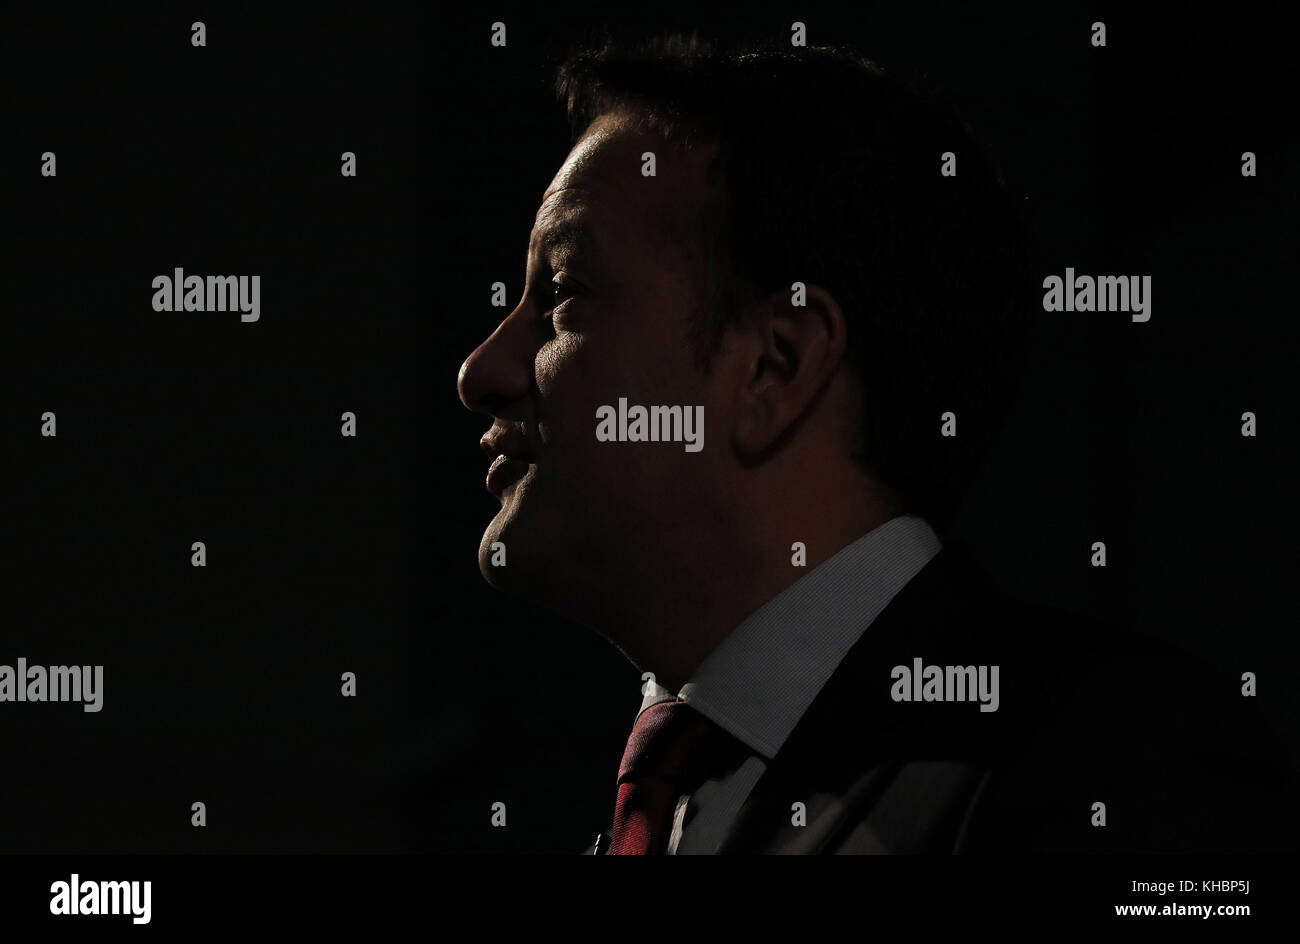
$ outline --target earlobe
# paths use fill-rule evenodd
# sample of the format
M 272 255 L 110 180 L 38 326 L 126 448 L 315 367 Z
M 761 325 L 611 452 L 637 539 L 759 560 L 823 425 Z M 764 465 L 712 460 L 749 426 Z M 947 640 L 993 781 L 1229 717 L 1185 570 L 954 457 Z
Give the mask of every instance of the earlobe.
M 738 454 L 743 458 L 748 459 L 761 453 L 769 446 L 772 439 L 770 432 L 773 426 L 773 417 L 770 401 L 761 390 L 746 395 L 736 418 L 733 441 Z
M 735 404 L 732 434 L 732 445 L 739 457 L 746 458 L 762 448 L 763 430 L 769 421 L 766 415 L 768 411 L 763 392 L 772 382 L 767 360 L 755 334 L 747 327 L 742 341 L 736 353 L 734 377 Z

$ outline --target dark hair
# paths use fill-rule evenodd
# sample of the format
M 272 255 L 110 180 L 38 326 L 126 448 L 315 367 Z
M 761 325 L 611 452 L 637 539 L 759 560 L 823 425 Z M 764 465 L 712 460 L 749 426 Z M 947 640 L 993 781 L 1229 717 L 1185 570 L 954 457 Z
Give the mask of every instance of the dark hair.
M 682 146 L 717 144 L 709 178 L 720 183 L 714 224 L 702 232 L 711 261 L 708 316 L 700 327 L 702 364 L 707 368 L 724 328 L 748 302 L 791 287 L 793 281 L 820 285 L 837 298 L 848 321 L 847 363 L 865 389 L 863 466 L 895 495 L 903 507 L 945 528 L 1016 391 L 1029 315 L 1026 246 L 1020 212 L 993 163 L 952 108 L 852 51 L 838 48 L 755 47 L 719 52 L 697 37 L 669 36 L 629 50 L 609 43 L 573 54 L 560 68 L 556 85 L 577 137 L 600 113 L 630 109 L 649 129 Z M 958 437 L 940 437 L 940 416 L 947 410 L 958 414 Z M 941 176 L 941 154 L 956 155 L 957 175 Z

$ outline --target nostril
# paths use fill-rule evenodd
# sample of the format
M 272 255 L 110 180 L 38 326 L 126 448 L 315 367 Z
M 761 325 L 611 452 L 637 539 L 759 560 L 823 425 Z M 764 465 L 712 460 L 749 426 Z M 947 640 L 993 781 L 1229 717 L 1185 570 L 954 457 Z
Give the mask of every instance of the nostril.
M 478 399 L 478 409 L 489 414 L 496 416 L 502 415 L 512 401 L 511 399 L 502 395 L 494 393 L 486 393 Z

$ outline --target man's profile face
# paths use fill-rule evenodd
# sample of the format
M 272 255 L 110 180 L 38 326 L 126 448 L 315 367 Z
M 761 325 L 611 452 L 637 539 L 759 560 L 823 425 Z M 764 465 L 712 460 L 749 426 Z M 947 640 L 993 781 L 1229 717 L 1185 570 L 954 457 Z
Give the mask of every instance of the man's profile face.
M 599 614 L 601 594 L 613 570 L 632 568 L 648 554 L 690 557 L 695 535 L 717 524 L 715 498 L 724 481 L 726 400 L 697 365 L 690 330 L 703 298 L 705 265 L 697 222 L 706 198 L 705 170 L 710 153 L 681 151 L 610 113 L 597 119 L 573 149 L 542 197 L 529 243 L 524 294 L 512 312 L 463 364 L 459 384 L 466 406 L 493 415 L 488 462 L 501 452 L 515 459 L 498 466 L 487 480 L 502 504 L 482 536 L 478 565 L 489 583 L 556 603 L 578 618 Z M 687 453 L 684 442 L 601 442 L 596 435 L 598 407 L 617 407 L 621 396 L 631 405 L 704 406 L 703 451 Z M 656 176 L 642 175 L 644 152 L 656 154 Z M 506 566 L 492 565 L 494 541 L 505 544 Z M 664 587 L 645 587 L 647 593 L 665 593 Z

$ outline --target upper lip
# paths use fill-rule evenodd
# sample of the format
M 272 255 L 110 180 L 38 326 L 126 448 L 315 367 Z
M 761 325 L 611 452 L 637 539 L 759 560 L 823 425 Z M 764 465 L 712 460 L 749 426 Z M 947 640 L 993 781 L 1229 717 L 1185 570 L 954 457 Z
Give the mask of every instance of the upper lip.
M 526 443 L 522 436 L 509 430 L 499 429 L 494 429 L 483 436 L 480 442 L 480 447 L 491 461 L 498 456 L 503 455 L 510 459 L 528 462 L 532 461 L 527 448 Z

